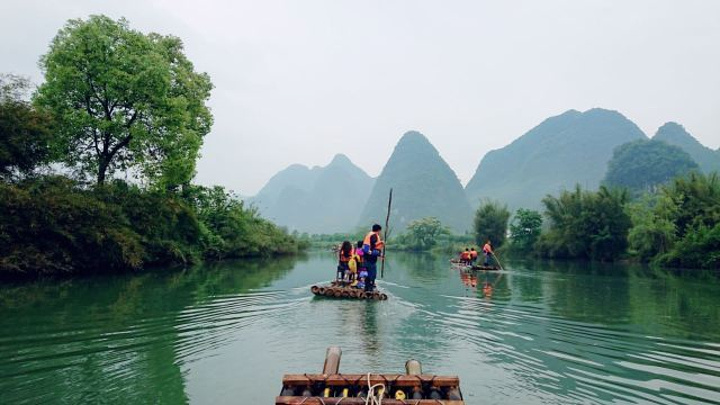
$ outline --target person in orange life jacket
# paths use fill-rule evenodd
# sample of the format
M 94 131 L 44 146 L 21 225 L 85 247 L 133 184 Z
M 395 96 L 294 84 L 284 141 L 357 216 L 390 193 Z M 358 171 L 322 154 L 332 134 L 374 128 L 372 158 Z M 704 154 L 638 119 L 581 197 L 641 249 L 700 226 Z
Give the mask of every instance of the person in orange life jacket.
M 485 255 L 484 265 L 487 266 L 489 265 L 491 255 L 493 254 L 492 246 L 490 240 L 488 239 L 483 247 L 483 252 Z
M 477 261 L 478 253 L 473 246 L 470 251 L 470 262 L 473 264 Z
M 352 244 L 348 241 L 344 241 L 342 244 L 338 254 L 339 261 L 337 269 L 336 280 L 343 280 L 348 277 L 350 272 L 348 263 L 352 257 L 352 250 L 353 252 Z
M 470 261 L 470 253 L 469 248 L 466 248 L 464 252 L 461 253 L 460 258 L 460 262 L 464 264 L 468 264 Z
M 381 239 L 380 234 L 382 227 L 378 224 L 374 224 L 371 231 L 365 237 L 363 241 L 363 261 L 368 274 L 367 278 L 365 281 L 365 291 L 373 291 L 375 288 L 375 281 L 377 273 L 377 259 L 382 253 L 381 251 L 384 247 L 384 243 Z

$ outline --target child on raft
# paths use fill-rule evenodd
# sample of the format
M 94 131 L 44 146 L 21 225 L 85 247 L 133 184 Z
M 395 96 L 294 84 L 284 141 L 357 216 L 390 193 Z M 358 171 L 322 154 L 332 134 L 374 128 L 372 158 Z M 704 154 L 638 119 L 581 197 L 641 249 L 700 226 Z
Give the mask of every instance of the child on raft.
M 348 281 L 350 274 L 350 270 L 349 263 L 353 256 L 353 249 L 352 244 L 348 241 L 344 241 L 338 253 L 339 262 L 337 267 L 336 280 L 341 281 Z

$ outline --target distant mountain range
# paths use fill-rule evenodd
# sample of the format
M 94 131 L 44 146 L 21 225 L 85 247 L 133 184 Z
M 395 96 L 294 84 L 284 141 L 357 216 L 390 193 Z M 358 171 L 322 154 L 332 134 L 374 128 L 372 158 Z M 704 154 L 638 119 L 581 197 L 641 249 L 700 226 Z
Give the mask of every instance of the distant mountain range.
M 355 227 L 360 213 L 370 193 L 374 180 L 342 154 L 337 154 L 327 166 L 310 168 L 297 164 L 292 165 L 274 175 L 255 197 L 248 199 L 251 204 L 257 206 L 263 216 L 286 228 L 311 233 L 332 233 L 349 231 Z
M 389 189 L 394 188 L 393 213 L 393 229 L 399 233 L 413 220 L 434 215 L 457 233 L 470 229 L 474 209 L 486 198 L 507 204 L 512 211 L 518 208 L 542 209 L 541 200 L 548 194 L 555 195 L 578 184 L 587 189 L 596 189 L 604 177 L 614 149 L 625 143 L 648 138 L 638 126 L 618 112 L 597 108 L 582 112 L 572 110 L 547 119 L 505 147 L 488 152 L 481 160 L 476 172 L 464 190 L 456 175 L 425 136 L 413 130 L 402 136 L 378 178 L 373 179 L 343 155 L 337 155 L 328 166 L 309 168 L 299 164 L 292 165 L 273 176 L 257 195 L 249 200 L 259 208 L 262 215 L 289 229 L 312 233 L 350 232 L 360 226 L 368 228 L 372 222 L 384 223 Z M 662 126 L 653 138 L 681 148 L 693 158 L 704 172 L 720 171 L 720 150 L 713 150 L 702 145 L 680 125 L 671 122 Z
M 572 110 L 546 120 L 504 148 L 491 151 L 484 156 L 475 174 L 465 188 L 472 205 L 476 207 L 481 199 L 492 199 L 508 204 L 512 211 L 520 207 L 536 209 L 541 209 L 541 200 L 548 194 L 555 194 L 564 189 L 570 189 L 579 183 L 583 188 L 596 189 L 605 175 L 608 160 L 612 157 L 613 149 L 621 144 L 646 137 L 640 128 L 618 112 L 601 109 L 593 109 L 583 113 Z

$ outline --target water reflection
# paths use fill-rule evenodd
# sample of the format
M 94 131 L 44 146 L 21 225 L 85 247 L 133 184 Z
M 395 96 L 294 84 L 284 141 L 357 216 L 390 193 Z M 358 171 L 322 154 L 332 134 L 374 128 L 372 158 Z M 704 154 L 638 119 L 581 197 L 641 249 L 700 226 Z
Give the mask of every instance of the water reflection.
M 307 291 L 310 285 L 333 277 L 334 257 L 330 254 L 312 254 L 308 257 L 222 263 L 185 270 L 0 287 L 0 385 L 5 403 L 77 402 L 234 403 L 238 400 L 271 404 L 283 372 L 320 372 L 325 347 L 339 344 L 344 351 L 341 369 L 346 372 L 384 371 L 401 372 L 406 359 L 417 358 L 428 372 L 460 375 L 468 403 L 624 403 L 641 402 L 664 403 L 720 402 L 720 282 L 712 272 L 672 272 L 643 267 L 581 263 L 515 262 L 503 260 L 505 271 L 462 271 L 452 267 L 444 257 L 421 254 L 389 254 L 382 286 L 390 295 L 388 302 L 316 299 Z

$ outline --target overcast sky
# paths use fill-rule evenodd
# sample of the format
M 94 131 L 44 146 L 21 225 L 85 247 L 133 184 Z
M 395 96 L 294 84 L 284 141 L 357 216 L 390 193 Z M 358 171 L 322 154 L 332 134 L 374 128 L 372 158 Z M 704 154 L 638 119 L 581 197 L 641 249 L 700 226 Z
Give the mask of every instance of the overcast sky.
M 651 136 L 665 121 L 678 121 L 702 143 L 716 150 L 720 145 L 720 0 L 640 0 L 356 1 L 129 0 L 112 2 L 100 0 L 1 0 L 0 5 L 0 72 L 28 75 L 37 83 L 43 81 L 36 62 L 65 20 L 101 13 L 115 18 L 126 17 L 133 28 L 181 37 L 197 70 L 209 73 L 215 86 L 210 104 L 215 118 L 215 125 L 205 140 L 196 180 L 202 184 L 222 184 L 243 195 L 254 195 L 274 173 L 291 164 L 326 165 L 336 153 L 343 153 L 374 177 L 378 175 L 400 136 L 409 129 L 425 133 L 465 185 L 486 152 L 505 146 L 544 119 L 571 109 L 601 107 L 620 111 Z

